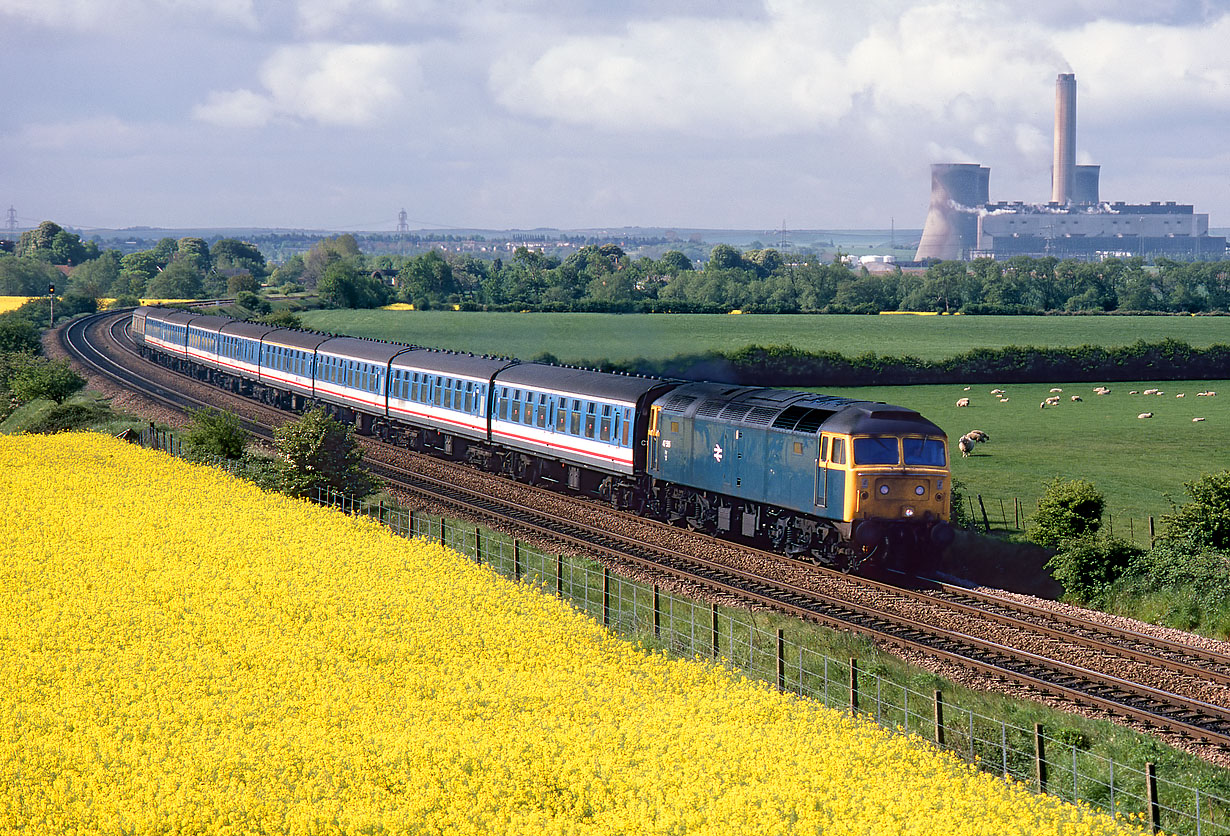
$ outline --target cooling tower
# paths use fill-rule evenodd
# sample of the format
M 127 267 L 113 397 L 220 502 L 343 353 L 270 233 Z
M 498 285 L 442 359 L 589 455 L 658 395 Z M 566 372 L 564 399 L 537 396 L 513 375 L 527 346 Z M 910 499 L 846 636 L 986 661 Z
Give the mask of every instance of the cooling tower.
M 1056 85 L 1054 136 L 1054 152 L 1052 174 L 1052 203 L 1065 204 L 1073 201 L 1074 197 L 1076 132 L 1076 85 L 1074 73 L 1058 74 Z
M 1099 189 L 1100 165 L 1076 165 L 1071 198 L 1072 202 L 1078 204 L 1096 204 L 1100 202 Z
M 945 163 L 931 165 L 932 181 L 930 205 L 919 246 L 915 256 L 916 261 L 927 259 L 954 260 L 965 258 L 970 250 L 976 246 L 978 213 L 989 201 L 989 168 L 974 164 Z

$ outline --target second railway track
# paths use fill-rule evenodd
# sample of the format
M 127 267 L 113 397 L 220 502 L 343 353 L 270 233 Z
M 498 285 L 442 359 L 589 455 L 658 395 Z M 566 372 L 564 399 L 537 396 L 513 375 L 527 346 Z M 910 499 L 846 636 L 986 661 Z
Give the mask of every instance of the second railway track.
M 1230 749 L 1230 656 L 1153 635 L 1035 607 L 1004 597 L 936 582 L 927 589 L 911 589 L 819 569 L 807 572 L 824 583 L 798 582 L 741 569 L 729 556 L 746 550 L 762 564 L 767 556 L 697 535 L 689 548 L 655 545 L 664 541 L 678 544 L 680 530 L 635 518 L 636 535 L 616 534 L 626 515 L 594 507 L 594 503 L 545 492 L 492 476 L 486 488 L 464 487 L 479 474 L 464 467 L 465 479 L 429 475 L 425 470 L 457 467 L 434 461 L 428 469 L 377 462 L 372 469 L 397 486 L 477 517 L 596 553 L 609 561 L 675 577 L 721 594 L 833 627 L 865 633 L 880 642 L 976 671 L 982 676 L 1013 683 L 1149 727 Z M 59 334 L 65 349 L 91 370 L 177 409 L 216 405 L 227 394 L 209 387 L 203 396 L 187 396 L 181 391 L 204 385 L 141 359 L 123 337 L 124 315 L 104 314 L 70 323 Z M 541 501 L 508 499 L 500 486 L 517 485 L 517 494 L 543 497 Z M 249 416 L 244 422 L 265 437 L 271 435 L 267 422 Z M 784 562 L 795 570 L 784 574 L 798 579 L 798 564 Z M 592 517 L 604 517 L 608 522 L 581 522 Z M 704 556 L 716 550 L 720 560 Z

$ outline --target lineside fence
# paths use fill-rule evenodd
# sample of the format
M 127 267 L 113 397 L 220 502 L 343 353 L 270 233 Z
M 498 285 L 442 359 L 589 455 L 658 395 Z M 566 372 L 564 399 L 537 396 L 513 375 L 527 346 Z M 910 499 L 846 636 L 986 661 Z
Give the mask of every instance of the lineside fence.
M 837 659 L 808 646 L 806 627 L 795 632 L 776 625 L 798 623 L 784 617 L 709 604 L 617 575 L 593 560 L 543 552 L 506 535 L 439 516 L 355 500 L 339 494 L 323 494 L 316 501 L 351 514 L 372 517 L 400 536 L 434 540 L 514 581 L 530 583 L 566 601 L 616 632 L 684 658 L 712 658 L 777 688 L 871 720 L 891 730 L 924 738 L 986 771 L 1070 802 L 1081 802 L 1169 833 L 1214 836 L 1230 833 L 1230 799 L 1158 775 L 1152 763 L 1128 766 L 1088 751 L 1089 741 L 1073 730 L 1019 727 L 965 708 L 940 690 L 899 681 L 852 658 Z
M 378 521 L 399 536 L 434 540 L 516 582 L 530 583 L 566 601 L 614 631 L 683 658 L 711 658 L 774 687 L 875 722 L 892 731 L 925 739 L 985 771 L 1069 802 L 1080 803 L 1168 833 L 1201 836 L 1230 836 L 1230 790 L 1212 792 L 1157 773 L 1153 763 L 1123 764 L 1089 751 L 1090 741 L 1071 729 L 1024 728 L 960 706 L 954 695 L 935 688 L 931 677 L 912 677 L 902 683 L 876 665 L 853 657 L 835 658 L 808 644 L 813 629 L 787 617 L 713 605 L 617 575 L 591 559 L 544 552 L 503 534 L 444 517 L 362 501 L 334 492 L 316 496 L 317 503 Z M 142 431 L 139 442 L 178 456 L 180 443 L 173 433 Z
M 1037 499 L 1025 500 L 1016 497 L 1008 498 L 985 498 L 980 494 L 964 494 L 964 510 L 971 530 L 987 533 L 994 531 L 1026 531 L 1037 506 Z M 1102 517 L 1102 530 L 1111 536 L 1134 543 L 1145 548 L 1150 548 L 1156 536 L 1157 519 L 1151 515 L 1145 518 L 1107 512 Z

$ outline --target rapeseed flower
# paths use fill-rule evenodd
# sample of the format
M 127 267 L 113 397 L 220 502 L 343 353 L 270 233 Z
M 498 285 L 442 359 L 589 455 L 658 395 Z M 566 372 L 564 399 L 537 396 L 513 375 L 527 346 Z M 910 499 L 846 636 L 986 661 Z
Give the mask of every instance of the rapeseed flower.
M 716 664 L 667 658 L 612 636 L 587 617 L 527 584 L 513 584 L 433 543 L 400 540 L 372 523 L 300 501 L 263 493 L 249 483 L 99 435 L 0 438 L 0 833 L 552 833 L 1107 834 L 1140 830 L 996 778 L 918 741 L 733 675 Z

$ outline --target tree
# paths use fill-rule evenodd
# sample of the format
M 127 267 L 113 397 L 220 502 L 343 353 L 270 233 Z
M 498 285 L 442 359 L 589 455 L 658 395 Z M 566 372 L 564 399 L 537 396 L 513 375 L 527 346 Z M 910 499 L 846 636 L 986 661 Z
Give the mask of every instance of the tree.
M 210 249 L 210 253 L 214 268 L 223 271 L 233 270 L 249 273 L 258 280 L 265 278 L 270 274 L 265 257 L 254 244 L 231 238 L 224 238 L 215 243 Z
M 256 320 L 263 324 L 284 328 L 291 328 L 300 329 L 303 327 L 300 318 L 289 310 L 279 310 L 260 317 Z
M 739 251 L 727 244 L 719 244 L 712 249 L 706 269 L 718 270 L 727 269 L 740 269 L 744 267 L 743 257 Z
M 46 294 L 49 286 L 62 278 L 61 272 L 47 262 L 32 258 L 0 256 L 0 295 L 11 296 L 40 296 Z
M 227 277 L 226 285 L 227 295 L 236 295 L 242 292 L 258 293 L 260 288 L 259 284 L 255 277 L 249 273 L 238 273 Z
M 693 267 L 692 263 L 685 254 L 677 250 L 672 250 L 664 253 L 658 261 L 656 265 L 656 270 L 665 275 L 676 275 L 681 272 L 691 271 Z
M 458 287 L 451 265 L 434 249 L 410 260 L 401 270 L 398 275 L 401 298 L 409 303 L 425 297 L 434 302 L 442 302 L 451 294 L 457 293 Z
M 188 458 L 198 460 L 222 459 L 237 460 L 242 456 L 248 443 L 249 435 L 242 425 L 239 418 L 233 414 L 211 409 L 202 409 L 191 412 L 192 423 L 183 438 L 183 453 Z
M 96 298 L 108 295 L 119 277 L 121 262 L 119 252 L 115 250 L 108 250 L 95 259 L 87 261 L 74 269 L 69 277 L 67 287 L 69 293 Z
M 1055 580 L 1061 583 L 1068 594 L 1082 601 L 1093 603 L 1099 601 L 1117 579 L 1121 576 L 1145 553 L 1143 549 L 1129 542 L 1113 539 L 1105 539 L 1090 534 L 1064 541 L 1056 554 L 1049 559 L 1046 565 Z
M 279 490 L 292 496 L 315 497 L 321 491 L 337 491 L 354 498 L 360 498 L 371 493 L 375 486 L 374 479 L 361 467 L 362 453 L 350 427 L 338 422 L 322 409 L 314 409 L 298 420 L 282 425 L 274 430 L 274 447 L 280 463 Z
M 350 260 L 335 261 L 327 267 L 316 288 L 323 303 L 337 307 L 352 308 L 375 308 L 387 303 L 391 290 L 381 282 L 368 274 L 360 273 Z
M 18 400 L 24 403 L 39 399 L 48 399 L 60 404 L 67 398 L 84 387 L 86 382 L 84 378 L 71 369 L 67 361 L 32 358 L 25 366 L 14 373 L 10 382 L 11 389 Z
M 203 275 L 187 260 L 174 260 L 146 285 L 145 294 L 150 297 L 165 299 L 189 299 L 200 298 L 203 290 Z
M 1187 539 L 1195 543 L 1225 552 L 1230 552 L 1230 470 L 1212 474 L 1204 474 L 1200 478 L 1184 484 L 1185 491 L 1192 501 L 1174 509 L 1174 513 L 1161 517 L 1167 537 L 1173 539 Z
M 1096 534 L 1099 528 L 1105 503 L 1103 496 L 1092 483 L 1084 480 L 1064 480 L 1056 478 L 1046 484 L 1043 496 L 1038 500 L 1038 507 L 1029 536 L 1032 541 L 1047 548 L 1060 548 L 1066 541 Z

